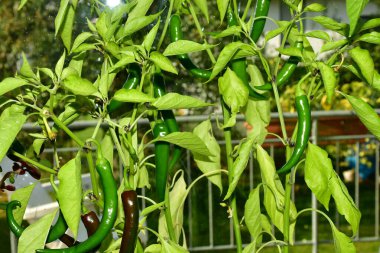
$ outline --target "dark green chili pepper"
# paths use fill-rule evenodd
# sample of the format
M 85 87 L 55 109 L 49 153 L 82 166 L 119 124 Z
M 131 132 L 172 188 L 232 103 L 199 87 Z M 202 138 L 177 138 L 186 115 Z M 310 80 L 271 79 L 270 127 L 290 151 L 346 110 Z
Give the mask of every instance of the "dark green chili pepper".
M 300 60 L 300 58 L 295 56 L 291 56 L 283 66 L 279 72 L 276 79 L 277 87 L 279 88 L 286 84 L 290 79 L 295 71 Z M 272 89 L 272 85 L 268 82 L 261 86 L 255 86 L 255 89 L 262 90 L 270 90 Z M 296 41 L 295 46 L 297 48 L 301 50 L 302 50 L 303 46 L 303 42 L 301 41 Z
M 121 200 L 122 200 L 125 219 L 123 233 L 120 250 L 120 253 L 134 253 L 135 251 L 136 244 L 138 232 L 139 216 L 139 211 L 137 195 L 134 190 L 126 190 L 121 195 Z
M 265 24 L 266 22 L 266 18 L 257 18 L 253 23 L 251 31 L 251 35 L 252 40 L 256 43 L 260 37 L 264 29 Z M 255 18 L 267 16 L 269 11 L 270 5 L 270 0 L 257 0 L 256 4 L 255 13 Z
M 102 219 L 98 228 L 94 234 L 90 236 L 87 240 L 69 248 L 61 249 L 40 249 L 35 252 L 42 253 L 55 252 L 70 253 L 87 253 L 92 250 L 96 248 L 106 237 L 110 232 L 115 222 L 117 215 L 117 206 L 118 202 L 117 191 L 117 187 L 115 181 L 113 177 L 112 170 L 110 164 L 107 159 L 104 158 L 100 149 L 100 146 L 98 145 L 97 159 L 96 164 L 96 169 L 99 174 L 103 190 L 104 198 L 104 206 Z
M 13 232 L 16 237 L 20 237 L 24 230 L 24 228 L 19 224 L 18 224 L 13 215 L 13 210 L 17 207 L 21 207 L 21 203 L 17 200 L 16 200 L 9 202 L 6 209 L 7 221 L 11 231 Z M 62 213 L 60 213 L 56 222 L 54 226 L 52 226 L 50 230 L 47 238 L 47 242 L 49 243 L 54 241 L 58 239 L 63 235 L 64 235 L 68 227 Z
M 309 104 L 308 99 L 304 92 L 303 92 L 301 88 L 297 87 L 295 102 L 296 109 L 298 117 L 298 125 L 296 141 L 293 152 L 289 160 L 283 165 L 281 169 L 276 172 L 279 173 L 288 173 L 299 161 L 304 151 L 307 146 L 309 140 L 311 125 L 311 113 Z
M 140 67 L 136 64 L 131 64 L 129 68 L 128 69 L 129 74 L 126 81 L 125 82 L 122 87 L 122 89 L 128 90 L 135 89 L 139 85 L 141 77 L 141 72 Z M 108 113 L 113 113 L 124 105 L 126 104 L 126 103 L 112 99 L 108 105 L 107 108 Z
M 257 100 L 266 100 L 268 99 L 268 95 L 267 93 L 261 94 L 256 91 L 249 85 L 249 81 L 248 74 L 246 70 L 247 66 L 245 58 L 238 58 L 240 59 L 235 59 L 231 61 L 230 66 L 231 64 L 231 68 L 235 73 L 241 80 L 248 89 L 250 97 Z M 227 23 L 229 27 L 238 25 L 238 23 L 234 13 L 233 12 L 231 6 L 228 7 L 226 18 L 227 16 Z M 234 38 L 235 41 L 239 39 L 241 39 L 237 37 Z
M 211 71 L 203 69 L 198 68 L 191 60 L 187 54 L 180 54 L 182 55 L 177 55 L 177 57 L 180 62 L 193 76 L 204 79 L 209 79 L 211 75 Z M 180 16 L 176 14 L 173 14 L 171 18 L 169 26 L 170 36 L 171 42 L 175 42 L 183 39 L 183 35 L 181 21 Z
M 169 157 L 170 145 L 168 142 L 160 141 L 155 141 L 155 154 L 156 176 L 156 186 L 159 203 L 160 202 L 164 201 L 166 188 L 168 169 Z M 153 133 L 155 139 L 161 136 L 166 136 L 169 132 L 169 131 L 164 121 L 158 120 L 153 129 Z
M 163 119 L 168 129 L 169 133 L 178 132 L 179 132 L 179 127 L 174 114 L 172 110 L 161 110 L 160 112 Z M 165 85 L 165 81 L 162 75 L 160 74 L 156 74 L 155 73 L 153 82 L 154 96 L 156 97 L 160 97 L 166 94 Z M 181 156 L 182 150 L 179 146 L 175 145 L 174 147 L 173 154 L 169 163 L 169 171 L 171 171 Z

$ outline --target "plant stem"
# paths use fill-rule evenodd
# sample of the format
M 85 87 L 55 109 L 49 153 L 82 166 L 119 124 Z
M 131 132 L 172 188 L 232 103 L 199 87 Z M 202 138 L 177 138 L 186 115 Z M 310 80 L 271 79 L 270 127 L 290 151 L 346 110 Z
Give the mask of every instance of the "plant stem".
M 98 183 L 96 175 L 96 173 L 93 160 L 92 153 L 90 150 L 87 150 L 86 153 L 86 157 L 89 168 L 90 175 L 92 187 L 93 189 L 93 193 L 95 196 L 98 201 L 99 199 L 99 194 Z
M 170 210 L 170 206 L 169 191 L 168 187 L 166 187 L 165 196 L 165 208 L 164 212 L 165 214 L 165 218 L 169 235 L 171 241 L 176 242 L 177 242 L 172 219 Z
M 238 216 L 237 212 L 236 197 L 235 193 L 233 193 L 230 198 L 230 204 L 232 211 L 233 226 L 234 230 L 235 237 L 237 249 L 237 253 L 242 253 L 242 242 Z M 231 155 L 233 149 L 232 147 L 232 143 L 231 128 L 225 128 L 224 130 L 224 134 L 226 146 L 227 165 L 228 171 L 228 175 L 229 183 L 231 183 L 233 179 L 233 159 Z M 223 111 L 224 123 L 225 124 L 229 121 L 230 117 L 230 113 L 224 102 L 222 98 L 221 97 L 221 102 Z
M 42 164 L 27 157 L 17 152 L 13 151 L 12 150 L 12 154 L 17 157 L 26 162 L 31 164 L 35 166 L 39 169 L 46 172 L 53 174 L 56 174 L 57 172 L 57 171 L 50 168 Z
M 58 127 L 60 128 L 74 140 L 80 147 L 84 147 L 85 145 L 85 143 L 77 136 L 66 126 L 59 120 L 57 116 L 56 116 L 52 113 L 51 112 L 50 116 Z
M 103 121 L 101 117 L 98 121 L 93 133 L 91 138 L 94 139 L 96 139 L 97 134 L 100 128 L 102 121 Z
M 174 0 L 170 0 L 169 9 L 166 18 L 162 33 L 158 43 L 157 50 L 158 52 L 162 44 L 166 34 L 169 23 L 171 17 L 172 9 L 173 11 Z
M 118 154 L 121 159 L 123 166 L 125 167 L 127 166 L 127 162 L 123 151 L 119 141 L 116 134 L 115 129 L 111 126 L 109 129 L 114 143 L 116 147 Z
M 290 210 L 291 192 L 292 186 L 290 183 L 290 177 L 291 173 L 289 173 L 286 175 L 285 186 L 285 204 L 284 213 L 283 228 L 283 232 L 284 240 L 286 243 L 286 245 L 284 247 L 284 253 L 288 253 L 289 251 L 289 243 L 290 237 L 289 239 L 290 229 Z

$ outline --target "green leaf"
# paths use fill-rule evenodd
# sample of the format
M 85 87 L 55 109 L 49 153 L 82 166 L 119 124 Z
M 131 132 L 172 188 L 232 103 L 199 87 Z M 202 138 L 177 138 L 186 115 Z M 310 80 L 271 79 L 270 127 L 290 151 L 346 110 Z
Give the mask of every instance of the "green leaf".
M 278 22 L 279 27 L 275 29 L 270 31 L 266 34 L 265 35 L 265 41 L 268 41 L 282 33 L 292 24 L 288 21 L 280 21 L 282 22 Z
M 141 17 L 145 16 L 153 2 L 153 0 L 138 0 L 136 5 L 135 5 L 131 11 L 128 15 L 128 19 L 133 19 L 137 17 Z
M 13 211 L 13 215 L 17 223 L 20 224 L 22 223 L 24 214 L 30 198 L 36 184 L 34 183 L 32 184 L 27 186 L 16 190 L 11 196 L 11 201 L 16 200 L 20 201 L 21 205 L 22 206 L 18 208 Z
M 244 43 L 240 42 L 232 42 L 225 46 L 221 52 L 215 64 L 213 69 L 209 80 L 211 80 L 217 76 L 227 65 L 234 56 L 239 50 L 245 50 L 249 51 L 254 49 L 252 47 Z
M 361 215 L 360 210 L 356 206 L 348 191 L 346 187 L 337 174 L 334 171 L 329 182 L 329 187 L 331 190 L 332 196 L 334 199 L 338 212 L 344 216 L 347 222 L 351 225 L 354 236 L 358 232 Z
M 74 236 L 74 238 L 77 238 L 79 224 L 80 220 L 81 210 L 82 192 L 81 169 L 81 158 L 80 156 L 81 152 L 79 151 L 76 156 L 61 167 L 58 173 L 59 186 L 58 187 L 58 193 L 57 195 L 61 211 L 64 217 L 67 224 Z
M 160 53 L 156 51 L 152 52 L 151 53 L 149 59 L 157 66 L 161 69 L 165 71 L 170 72 L 175 74 L 179 74 L 178 73 L 177 69 L 173 66 L 171 61 L 166 57 Z
M 358 40 L 361 41 L 374 44 L 380 44 L 380 33 L 378 32 L 370 32 L 372 33 L 367 33 L 359 37 Z
M 220 22 L 222 23 L 224 19 L 228 6 L 229 2 L 229 0 L 217 0 L 217 5 L 219 12 L 220 18 Z
M 353 109 L 361 121 L 366 127 L 374 136 L 380 140 L 380 119 L 378 115 L 374 109 L 368 104 L 366 102 L 359 98 L 342 93 L 341 94 L 345 96 L 350 103 Z
M 258 161 L 261 173 L 262 181 L 264 185 L 264 205 L 270 218 L 275 226 L 283 233 L 284 208 L 285 195 L 285 191 L 278 175 L 276 171 L 273 159 L 267 153 L 260 145 L 256 145 L 257 155 L 257 161 Z M 290 221 L 294 221 L 290 223 L 290 242 L 292 245 L 295 222 L 295 220 L 297 213 L 296 207 L 292 201 L 290 204 Z
M 61 35 L 60 35 L 64 45 L 68 52 L 70 52 L 71 47 L 72 35 L 73 28 L 75 16 L 75 10 L 73 6 L 71 5 L 69 5 L 67 9 L 67 12 L 64 19 L 64 23 L 62 24 L 61 31 Z
M 302 58 L 302 53 L 301 49 L 294 47 L 290 47 L 281 49 L 278 50 L 281 54 L 289 56 L 293 56 Z
M 330 41 L 331 39 L 330 35 L 326 32 L 321 30 L 313 30 L 315 31 L 311 31 L 306 33 L 305 34 L 306 37 L 310 37 L 320 39 L 326 41 Z
M 145 38 L 142 45 L 144 45 L 143 46 L 147 52 L 150 52 L 153 44 L 155 40 L 160 24 L 160 18 L 159 18 L 156 24 L 149 32 Z
M 65 88 L 72 92 L 73 94 L 78 95 L 87 96 L 92 95 L 97 92 L 97 90 L 89 80 L 85 79 L 82 78 L 76 75 L 69 75 L 64 81 Z
M 341 39 L 343 40 L 334 41 L 330 41 L 324 44 L 321 48 L 320 52 L 324 52 L 341 48 L 347 44 L 348 42 L 348 40 L 346 39 Z
M 109 9 L 104 9 L 106 10 L 102 12 L 97 20 L 95 25 L 96 27 L 97 33 L 104 39 L 102 40 L 108 41 L 106 35 L 110 24 L 109 15 Z
M 123 89 L 119 89 L 115 94 L 113 98 L 115 100 L 123 102 L 139 103 L 154 102 L 156 99 L 138 90 L 134 89 L 129 90 Z
M 221 169 L 220 152 L 220 146 L 215 138 L 212 133 L 212 125 L 210 119 L 202 122 L 194 128 L 193 133 L 197 136 L 202 140 L 203 140 L 206 145 L 212 156 L 206 156 L 202 154 L 196 153 L 194 155 L 194 159 L 198 167 L 204 174 L 208 172 L 220 170 Z M 218 173 L 207 177 L 210 181 L 210 182 L 217 186 L 222 193 L 223 188 L 222 184 L 221 175 L 222 174 Z
M 144 251 L 144 253 L 163 253 L 161 244 L 152 244 L 148 246 Z
M 129 17 L 123 29 L 123 36 L 129 36 L 145 27 L 151 23 L 160 16 L 161 12 L 148 16 L 144 16 L 133 18 Z
M 6 78 L 0 82 L 0 96 L 1 96 L 10 91 L 23 86 L 26 85 L 27 85 L 27 81 L 23 79 L 19 78 L 7 77 L 9 78 Z
M 114 161 L 114 145 L 113 140 L 109 129 L 104 136 L 101 142 L 101 149 L 104 157 L 109 161 Z M 113 170 L 113 164 L 114 163 L 110 162 L 111 167 Z
M 359 68 L 362 76 L 363 76 L 366 82 L 371 85 L 373 84 L 373 78 L 375 70 L 374 69 L 374 63 L 370 53 L 368 50 L 360 48 L 361 47 L 355 47 L 349 51 L 349 53 L 352 58 Z
M 246 246 L 244 247 L 246 248 L 244 248 L 242 253 L 256 253 L 256 249 L 257 243 L 255 238 L 254 237 L 253 241 Z
M 57 210 L 56 210 L 44 216 L 34 223 L 28 226 L 24 231 L 20 237 L 18 243 L 18 253 L 29 253 L 34 252 L 38 249 L 43 249 L 45 246 L 45 242 L 47 238 L 50 228 L 55 216 L 56 216 Z
M 136 62 L 134 55 L 124 54 L 123 54 L 122 58 L 114 65 L 110 68 L 110 72 L 112 73 L 120 69 L 125 67 L 129 64 Z
M 62 73 L 64 64 L 65 62 L 66 53 L 64 50 L 64 52 L 58 61 L 55 67 L 55 74 L 56 74 L 58 78 L 60 78 Z
M 26 107 L 15 104 L 5 109 L 2 113 L 0 117 L 0 160 L 2 160 L 11 146 L 14 140 L 21 129 L 27 118 L 28 117 L 23 114 Z
M 245 204 L 244 213 L 244 220 L 252 238 L 256 239 L 256 243 L 261 244 L 261 238 L 260 233 L 262 232 L 261 221 L 260 195 L 260 186 L 258 186 L 250 192 L 249 196 Z
M 163 53 L 164 56 L 168 56 L 184 54 L 201 51 L 204 50 L 215 47 L 215 45 L 201 44 L 192 41 L 184 40 L 178 40 L 178 41 L 170 43 L 167 47 Z
M 232 180 L 230 184 L 229 185 L 228 190 L 225 197 L 224 196 L 224 200 L 228 199 L 233 193 L 234 192 L 240 178 L 242 174 L 247 166 L 249 159 L 251 150 L 255 142 L 256 136 L 250 134 L 247 138 L 242 140 L 238 153 L 238 157 L 236 159 L 233 163 L 232 170 L 228 173 L 232 173 Z M 232 154 L 227 154 L 230 155 Z
M 182 231 L 183 223 L 183 212 L 184 206 L 183 204 L 187 196 L 186 184 L 183 173 L 181 175 L 175 183 L 173 187 L 169 192 L 170 206 L 170 211 L 173 224 L 173 228 L 176 236 L 174 237 L 177 239 L 176 243 L 178 243 Z M 164 211 L 161 211 L 159 219 L 159 234 L 163 237 L 168 238 L 169 234 L 167 229 L 167 225 L 164 213 Z M 168 251 L 171 252 L 179 252 L 177 251 Z
M 322 76 L 323 81 L 325 89 L 327 95 L 327 99 L 328 103 L 331 103 L 334 95 L 335 93 L 335 88 L 337 81 L 334 70 L 329 66 L 322 62 L 317 62 L 318 67 Z
M 176 145 L 189 150 L 194 153 L 207 156 L 213 156 L 213 155 L 208 148 L 204 141 L 201 139 L 196 135 L 190 132 L 174 132 L 164 136 L 159 136 L 158 138 L 154 139 L 154 142 L 159 141 L 165 141 Z
M 21 0 L 20 4 L 18 8 L 18 11 L 20 11 L 27 2 L 29 0 Z
M 234 35 L 234 36 L 238 36 L 242 31 L 241 27 L 239 26 L 235 26 L 235 25 L 227 28 L 221 32 L 213 33 L 211 34 L 213 38 L 222 38 Z
M 329 209 L 329 203 L 331 195 L 331 190 L 329 187 L 329 181 L 333 173 L 333 167 L 331 161 L 328 157 L 327 152 L 319 147 L 311 143 L 309 143 L 307 148 L 305 168 L 305 181 L 307 185 L 315 195 L 319 202 L 321 202 L 328 211 Z
M 338 230 L 333 224 L 334 223 L 330 222 L 332 228 L 334 243 L 334 248 L 336 253 L 356 253 L 356 249 L 354 244 L 351 239 L 343 233 Z
M 98 47 L 94 44 L 92 43 L 88 44 L 90 43 L 83 43 L 75 49 L 72 49 L 72 53 L 79 53 L 87 51 L 96 49 Z
M 38 72 L 39 71 L 43 73 L 48 76 L 51 80 L 56 80 L 56 77 L 52 70 L 48 68 L 38 68 Z
M 340 23 L 333 19 L 325 16 L 313 16 L 315 17 L 311 17 L 310 19 L 318 23 L 328 30 L 331 30 L 337 32 L 342 35 L 344 35 L 346 30 L 348 27 L 348 25 L 344 23 Z
M 371 19 L 364 23 L 360 30 L 360 32 L 366 30 L 375 28 L 379 26 L 380 26 L 380 18 L 375 18 Z
M 209 16 L 207 4 L 208 1 L 206 0 L 193 0 L 195 4 L 201 11 L 204 15 L 206 19 L 207 23 L 209 23 Z
M 64 19 L 66 14 L 67 8 L 69 4 L 69 0 L 64 0 L 60 1 L 60 6 L 57 15 L 55 19 L 55 35 L 56 37 L 59 32 L 63 23 L 64 23 Z
M 245 106 L 248 100 L 249 93 L 248 89 L 239 77 L 228 67 L 223 77 L 220 77 L 218 81 L 219 91 L 223 98 L 223 100 L 228 106 L 233 114 L 235 114 L 239 112 L 241 108 Z
M 154 107 L 159 110 L 181 109 L 186 109 L 204 107 L 210 106 L 211 104 L 190 96 L 181 95 L 177 93 L 168 93 L 163 96 L 156 99 L 156 101 L 151 104 Z
M 36 76 L 28 62 L 27 58 L 26 57 L 25 53 L 22 53 L 23 63 L 20 70 L 20 74 L 25 77 L 30 78 L 36 79 Z
M 73 52 L 88 39 L 93 36 L 93 34 L 89 32 L 84 32 L 80 34 L 75 38 L 75 39 L 73 43 L 73 45 L 71 49 L 72 53 Z
M 362 12 L 369 1 L 370 0 L 346 0 L 346 9 L 347 15 L 349 19 L 350 23 L 350 27 L 349 36 L 351 36 L 353 35 L 355 31 Z
M 318 3 L 313 3 L 305 7 L 304 12 L 320 12 L 325 10 L 326 8 L 326 7 Z
M 164 200 L 163 202 L 162 202 L 155 204 L 149 206 L 143 209 L 140 214 L 140 217 L 142 217 L 146 216 L 151 213 L 162 208 L 165 204 Z
M 37 139 L 33 140 L 33 145 L 32 143 L 33 149 L 33 150 L 36 156 L 39 157 L 42 151 L 42 148 L 46 140 L 46 138 L 42 138 L 44 139 Z

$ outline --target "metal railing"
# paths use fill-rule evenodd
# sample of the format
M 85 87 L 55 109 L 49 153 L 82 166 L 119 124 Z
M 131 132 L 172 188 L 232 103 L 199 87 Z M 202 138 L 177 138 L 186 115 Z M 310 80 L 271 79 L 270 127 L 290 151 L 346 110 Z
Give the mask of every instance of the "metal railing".
M 353 241 L 380 241 L 379 230 L 379 143 L 372 134 L 332 136 L 318 136 L 318 123 L 320 118 L 349 117 L 356 117 L 352 111 L 317 112 L 312 113 L 313 123 L 312 124 L 311 141 L 315 144 L 321 141 L 325 142 L 329 142 L 329 145 L 335 147 L 335 160 L 332 161 L 335 169 L 339 174 L 341 171 L 341 164 L 340 157 L 344 146 L 345 151 L 349 148 L 355 151 L 354 157 L 356 158 L 354 170 L 353 192 L 352 196 L 356 204 L 360 209 L 360 186 L 364 184 L 360 180 L 359 175 L 360 165 L 360 155 L 362 151 L 361 143 L 365 140 L 370 143 L 374 143 L 375 169 L 370 191 L 375 195 L 372 203 L 366 203 L 365 209 L 373 210 L 373 233 L 369 234 L 367 230 L 365 236 L 361 236 L 361 229 Z M 197 199 L 192 196 L 192 191 L 187 201 L 187 207 L 184 225 L 187 238 L 187 244 L 190 251 L 195 252 L 206 252 L 212 250 L 227 250 L 235 248 L 232 221 L 231 219 L 227 225 L 228 235 L 220 237 L 221 231 L 216 232 L 215 227 L 222 220 L 226 220 L 227 216 L 225 212 L 221 215 L 215 211 L 221 208 L 217 200 L 221 199 L 219 195 L 215 196 L 215 190 L 211 183 L 207 181 L 207 188 L 202 187 L 207 191 L 207 201 L 206 206 L 202 206 L 202 209 L 197 208 L 193 209 Z M 312 212 L 309 223 L 311 226 L 309 239 L 298 238 L 297 228 L 295 236 L 295 245 L 311 245 L 313 253 L 318 252 L 318 245 L 321 243 L 332 243 L 330 235 L 330 240 L 326 240 L 318 236 L 320 231 L 318 218 L 316 212 Z M 246 184 L 249 190 L 254 188 L 256 179 L 260 174 L 256 168 L 254 159 L 251 155 L 245 174 L 248 181 Z M 195 216 L 194 211 L 201 212 L 203 216 L 207 215 L 206 224 L 201 224 L 205 227 L 201 232 L 207 234 L 208 240 L 202 240 L 202 244 L 198 242 L 199 237 L 197 232 L 193 227 L 195 223 L 199 222 Z M 192 181 L 193 169 L 191 153 L 189 151 L 184 152 L 185 160 L 182 164 L 187 176 L 188 183 Z M 195 123 L 200 122 L 209 118 L 209 116 L 195 116 L 177 117 L 178 124 Z M 270 139 L 265 142 L 268 145 L 269 153 L 272 157 L 276 157 L 276 152 L 280 152 L 282 148 L 277 147 L 280 142 L 278 139 Z M 70 126 L 71 129 L 81 129 L 95 126 L 96 122 L 90 121 L 81 121 L 75 123 Z M 295 187 L 306 184 L 300 181 L 293 185 L 292 195 L 295 202 L 299 196 L 296 192 Z M 315 209 L 319 207 L 315 195 L 311 194 L 309 196 L 312 208 Z M 342 225 L 339 213 L 335 210 L 333 217 L 338 228 Z M 37 130 L 38 126 L 26 124 L 22 130 L 29 131 Z M 61 154 L 67 152 L 73 152 L 79 150 L 76 148 L 63 148 L 58 150 Z M 285 113 L 284 118 L 289 119 L 296 118 L 296 114 L 290 113 Z M 272 113 L 272 119 L 278 118 L 278 113 Z M 225 144 L 223 140 L 219 140 L 222 150 Z M 245 119 L 241 116 L 236 119 L 240 122 Z M 148 121 L 142 120 L 140 124 L 148 124 Z M 142 201 L 142 207 L 146 206 L 144 198 Z M 45 184 L 46 189 L 49 190 L 49 184 Z M 232 142 L 238 145 L 238 139 Z M 249 244 L 249 238 L 244 242 Z M 15 242 L 13 240 L 12 244 L 14 249 Z M 46 150 L 46 152 L 52 152 L 52 150 Z M 221 120 L 221 116 L 216 116 Z M 39 215 L 36 213 L 36 219 Z M 213 116 L 212 120 L 216 120 Z M 244 205 L 240 208 L 244 209 Z M 206 237 L 203 233 L 202 237 Z M 144 194 L 145 190 L 141 192 Z

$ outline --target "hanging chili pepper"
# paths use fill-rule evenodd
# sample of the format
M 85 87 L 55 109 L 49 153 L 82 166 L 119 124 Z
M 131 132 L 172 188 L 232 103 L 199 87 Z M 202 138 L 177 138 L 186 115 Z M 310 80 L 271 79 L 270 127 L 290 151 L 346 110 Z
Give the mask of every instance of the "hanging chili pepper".
M 177 58 L 185 69 L 186 69 L 194 76 L 203 79 L 209 79 L 211 75 L 211 71 L 199 68 L 193 63 L 187 54 L 180 54 L 182 55 L 177 55 Z M 175 42 L 183 39 L 183 35 L 181 21 L 180 16 L 176 14 L 174 14 L 171 18 L 169 26 L 170 36 L 171 42 Z
M 14 201 L 9 202 L 7 206 L 6 211 L 7 221 L 10 229 L 14 234 L 16 237 L 20 237 L 24 230 L 24 228 L 19 224 L 18 224 L 13 215 L 13 210 L 18 207 L 21 207 L 21 203 L 17 200 L 12 200 Z M 63 235 L 64 235 L 68 227 L 62 213 L 60 213 L 56 222 L 54 226 L 52 226 L 49 232 L 47 239 L 47 243 L 53 242 L 54 241 L 58 239 Z
M 126 190 L 121 195 L 121 200 L 122 200 L 125 219 L 123 233 L 120 250 L 120 253 L 134 253 L 136 245 L 137 237 L 138 233 L 139 215 L 139 211 L 137 195 L 134 190 Z
M 156 186 L 159 203 L 160 202 L 164 201 L 165 197 L 166 186 L 167 180 L 168 168 L 169 156 L 170 146 L 168 142 L 160 141 L 155 141 L 155 154 L 156 176 Z M 161 136 L 166 136 L 169 132 L 169 131 L 164 121 L 158 120 L 155 125 L 153 129 L 153 135 L 155 139 Z
M 42 249 L 36 250 L 36 252 L 45 253 L 51 252 L 74 253 L 87 253 L 92 250 L 96 248 L 106 237 L 111 231 L 115 222 L 117 216 L 118 202 L 117 191 L 117 187 L 115 181 L 113 177 L 112 170 L 110 163 L 103 156 L 99 145 L 97 142 L 97 154 L 96 169 L 99 174 L 103 190 L 104 197 L 104 201 L 103 216 L 98 228 L 95 233 L 86 240 L 76 245 L 69 248 L 61 249 Z
M 128 69 L 129 74 L 126 81 L 125 82 L 121 88 L 127 90 L 136 89 L 140 82 L 141 76 L 141 72 L 140 67 L 136 64 L 131 64 L 129 68 Z M 108 105 L 107 108 L 108 113 L 112 113 L 119 109 L 124 105 L 126 105 L 126 103 L 112 99 Z
M 178 132 L 179 132 L 179 127 L 173 112 L 172 110 L 161 110 L 160 113 L 168 129 L 169 133 Z M 160 97 L 166 94 L 165 87 L 165 81 L 162 75 L 160 74 L 155 74 L 154 77 L 153 82 L 154 96 L 156 97 Z M 169 171 L 171 171 L 180 158 L 181 156 L 182 150 L 179 146 L 175 145 L 174 147 L 173 154 L 169 163 Z
M 246 58 L 238 58 L 240 59 L 235 59 L 230 62 L 231 68 L 244 84 L 247 88 L 249 92 L 249 96 L 254 99 L 259 100 L 266 100 L 268 99 L 268 95 L 267 93 L 261 94 L 256 91 L 249 85 L 249 81 L 248 74 L 246 70 L 247 66 L 246 62 Z M 228 8 L 226 18 L 227 16 L 227 23 L 229 27 L 238 25 L 238 23 L 234 13 L 230 5 Z M 235 41 L 241 38 L 235 37 L 234 39 Z
M 251 35 L 252 40 L 256 43 L 260 37 L 264 29 L 265 24 L 266 22 L 266 18 L 258 18 L 259 17 L 266 17 L 268 14 L 270 6 L 270 0 L 257 0 L 256 4 L 255 13 L 255 18 L 257 18 L 253 23 L 251 30 Z
M 276 83 L 278 88 L 279 88 L 286 84 L 290 79 L 295 71 L 300 60 L 300 58 L 295 56 L 290 56 L 286 63 L 283 66 L 279 72 L 276 78 Z M 272 85 L 268 82 L 261 86 L 255 86 L 255 89 L 262 90 L 270 90 L 272 89 Z M 302 50 L 303 48 L 303 42 L 301 41 L 296 41 L 295 46 L 298 49 Z
M 278 174 L 283 173 L 287 173 L 299 162 L 302 155 L 304 151 L 307 146 L 309 139 L 311 127 L 311 113 L 309 104 L 308 99 L 306 95 L 300 87 L 297 87 L 297 89 L 295 101 L 295 105 L 298 117 L 298 125 L 296 141 L 293 152 L 289 160 L 283 165 L 281 169 L 277 171 Z

